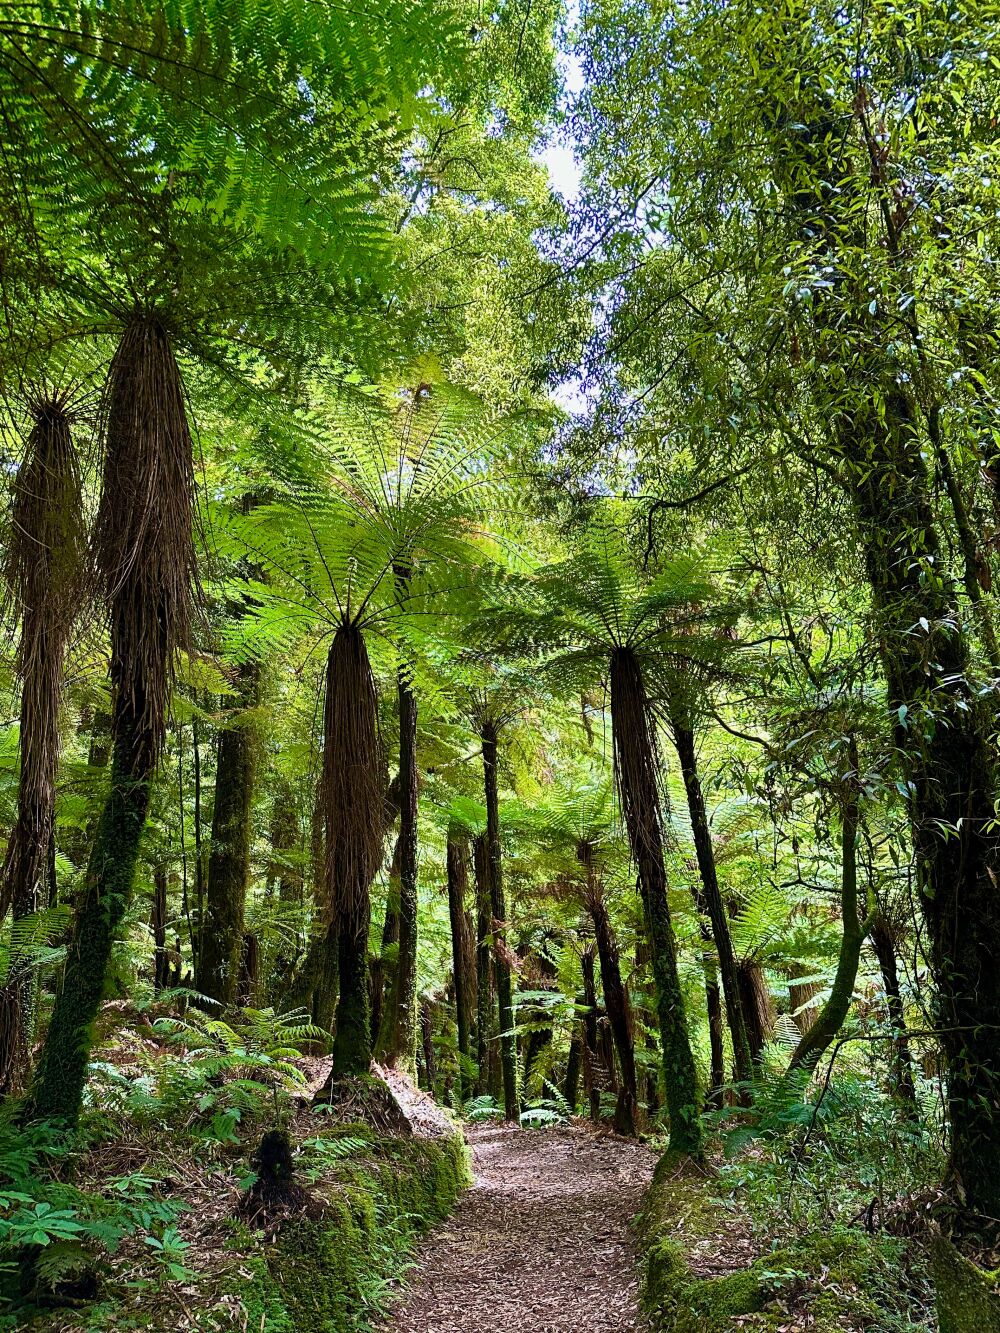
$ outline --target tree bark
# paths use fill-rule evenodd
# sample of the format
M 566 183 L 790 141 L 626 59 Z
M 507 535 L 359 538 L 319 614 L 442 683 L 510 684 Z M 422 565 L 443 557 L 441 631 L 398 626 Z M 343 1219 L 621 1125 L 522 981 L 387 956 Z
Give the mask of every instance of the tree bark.
M 161 864 L 154 869 L 154 893 L 151 923 L 154 942 L 154 991 L 158 993 L 169 985 L 170 960 L 167 945 L 167 901 L 168 879 L 166 867 Z
M 55 1004 L 36 1077 L 32 1111 L 39 1118 L 77 1122 L 90 1052 L 91 1034 L 103 994 L 105 978 L 113 944 L 130 899 L 150 795 L 152 764 L 135 771 L 130 728 L 119 724 L 113 750 L 109 795 L 97 828 L 68 951 L 63 985 Z
M 223 1007 L 234 1004 L 237 997 L 244 940 L 245 907 L 250 878 L 252 833 L 251 818 L 256 776 L 256 741 L 252 723 L 241 715 L 218 733 L 215 795 L 208 866 L 206 908 L 195 988 Z M 240 711 L 253 709 L 259 700 L 260 670 L 256 663 L 245 663 L 239 668 L 238 693 Z
M 857 752 L 852 744 L 853 768 L 845 780 L 845 792 L 842 807 L 842 877 L 841 894 L 842 934 L 837 968 L 831 993 L 808 1032 L 802 1037 L 791 1058 L 787 1072 L 812 1071 L 836 1038 L 848 1014 L 853 996 L 863 943 L 870 927 L 870 921 L 862 917 L 858 897 L 856 848 L 859 822 L 857 783 Z
M 480 735 L 483 757 L 485 798 L 487 817 L 486 844 L 486 862 L 493 918 L 494 962 L 497 990 L 500 1032 L 499 1036 L 505 1117 L 508 1122 L 519 1123 L 520 1113 L 516 1040 L 514 1033 L 515 1018 L 512 999 L 511 971 L 506 934 L 506 910 L 502 879 L 502 861 L 499 824 L 497 755 L 497 732 L 494 724 L 488 720 L 482 726 Z
M 753 1077 L 753 1067 L 739 990 L 736 963 L 728 917 L 719 884 L 713 844 L 697 764 L 697 754 L 693 730 L 683 724 L 678 704 L 671 707 L 672 729 L 685 787 L 705 905 L 707 909 L 719 963 L 719 974 L 725 999 L 726 1013 L 732 1039 L 736 1077 L 739 1082 L 748 1083 Z
M 466 975 L 465 923 L 465 900 L 468 884 L 468 845 L 455 831 L 449 831 L 446 850 L 447 868 L 447 884 L 452 944 L 452 955 L 460 1076 L 463 1099 L 473 1095 L 469 1071 L 471 1065 L 469 988 Z
M 589 883 L 587 903 L 594 925 L 605 1006 L 614 1041 L 621 1078 L 615 1114 L 615 1130 L 622 1135 L 634 1136 L 638 1128 L 638 1094 L 635 1062 L 633 1017 L 629 997 L 622 979 L 618 946 L 603 894 L 595 882 L 592 857 L 581 857 L 587 867 Z
M 870 939 L 880 967 L 889 1021 L 893 1031 L 893 1078 L 894 1092 L 901 1102 L 911 1110 L 916 1108 L 916 1096 L 913 1072 L 913 1064 L 907 1032 L 897 964 L 895 939 L 891 924 L 881 912 L 875 916 L 870 934 Z
M 490 1096 L 499 1101 L 502 1092 L 501 1085 L 496 1007 L 495 972 L 492 950 L 493 920 L 492 901 L 490 895 L 485 835 L 480 835 L 473 842 L 473 861 L 476 885 L 477 931 L 477 1051 L 478 1067 L 477 1094 Z
M 689 1037 L 677 966 L 676 947 L 668 903 L 659 794 L 659 774 L 640 664 L 631 648 L 616 648 L 611 659 L 611 714 L 617 775 L 630 845 L 636 868 L 650 946 L 662 1050 L 665 1092 L 670 1118 L 670 1146 L 676 1151 L 697 1154 L 701 1149 L 696 1070 Z
M 417 706 L 408 670 L 400 668 L 397 676 L 400 737 L 400 826 L 398 849 L 399 871 L 399 925 L 397 958 L 377 1044 L 378 1057 L 390 1066 L 398 1065 L 412 1073 L 415 1069 L 416 1047 L 416 983 L 418 914 L 417 885 L 418 864 L 417 857 L 418 785 L 416 744 Z

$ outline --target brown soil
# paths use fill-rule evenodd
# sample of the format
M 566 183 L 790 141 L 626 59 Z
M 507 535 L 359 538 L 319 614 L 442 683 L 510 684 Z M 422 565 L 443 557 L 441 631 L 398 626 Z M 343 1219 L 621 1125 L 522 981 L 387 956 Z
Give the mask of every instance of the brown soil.
M 582 1127 L 527 1131 L 491 1126 L 472 1129 L 469 1134 L 476 1181 L 447 1222 L 428 1236 L 416 1258 L 416 1268 L 386 1333 L 587 1333 L 633 1333 L 647 1327 L 638 1310 L 638 1281 L 635 1250 L 629 1226 L 656 1164 L 653 1153 L 641 1145 Z

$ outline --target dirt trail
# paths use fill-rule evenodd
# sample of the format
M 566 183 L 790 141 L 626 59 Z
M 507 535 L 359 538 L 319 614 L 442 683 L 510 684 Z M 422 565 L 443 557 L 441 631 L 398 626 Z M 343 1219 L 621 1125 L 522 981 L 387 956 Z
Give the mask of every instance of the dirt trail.
M 521 1131 L 493 1127 L 473 1129 L 469 1134 L 476 1180 L 450 1218 L 429 1235 L 416 1256 L 416 1265 L 386 1333 L 617 1333 L 632 1333 L 647 1327 L 638 1310 L 636 1257 L 628 1226 L 652 1174 L 655 1158 L 644 1146 L 579 1128 Z

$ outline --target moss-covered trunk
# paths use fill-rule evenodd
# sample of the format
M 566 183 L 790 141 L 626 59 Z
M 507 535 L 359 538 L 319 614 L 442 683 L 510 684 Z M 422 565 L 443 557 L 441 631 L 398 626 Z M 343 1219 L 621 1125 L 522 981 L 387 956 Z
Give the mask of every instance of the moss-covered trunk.
M 398 950 L 377 1042 L 377 1057 L 390 1066 L 397 1065 L 411 1072 L 415 1070 L 416 1046 L 416 980 L 418 915 L 417 886 L 418 863 L 417 859 L 418 785 L 416 744 L 417 708 L 409 671 L 401 667 L 397 676 L 400 738 L 399 801 L 400 832 L 397 846 L 398 866 Z
M 499 825 L 497 754 L 497 732 L 493 723 L 487 719 L 482 726 L 480 734 L 483 757 L 485 800 L 487 815 L 486 844 L 486 860 L 493 920 L 493 951 L 498 1003 L 499 1035 L 505 1118 L 510 1122 L 519 1123 L 520 1111 L 516 1040 L 514 1032 L 515 1015 L 513 1006 L 510 956 L 506 936 L 506 909 L 502 878 L 502 859 Z
M 67 955 L 63 986 L 57 997 L 37 1073 L 32 1108 L 37 1117 L 75 1122 L 79 1113 L 92 1039 L 92 1028 L 100 1006 L 111 949 L 129 903 L 149 803 L 151 772 L 134 771 L 129 728 L 119 726 L 112 759 L 109 796 L 98 824 Z
M 638 660 L 631 648 L 619 648 L 612 654 L 610 670 L 612 727 L 617 777 L 631 850 L 636 867 L 649 942 L 661 1041 L 666 1100 L 670 1116 L 670 1144 L 674 1150 L 696 1154 L 701 1148 L 696 1070 L 689 1037 L 677 965 L 676 947 L 668 903 L 659 793 L 659 773 L 643 678 Z
M 694 731 L 685 723 L 680 703 L 671 704 L 671 722 L 675 745 L 680 763 L 691 821 L 704 903 L 708 914 L 719 963 L 719 975 L 725 1000 L 726 1014 L 733 1044 L 734 1062 L 737 1080 L 747 1082 L 752 1078 L 753 1067 L 740 995 L 729 921 L 719 883 L 714 849 L 698 769 Z
M 796 1047 L 788 1067 L 790 1073 L 799 1070 L 812 1071 L 837 1036 L 848 1014 L 853 997 L 862 947 L 871 923 L 861 915 L 858 898 L 856 849 L 859 817 L 855 770 L 845 781 L 846 790 L 842 811 L 842 865 L 841 898 L 842 933 L 835 978 L 830 994 L 815 1021 Z
M 248 662 L 239 668 L 237 684 L 241 713 L 219 732 L 215 788 L 204 917 L 196 981 L 197 990 L 226 1007 L 236 1002 L 244 935 L 245 907 L 250 878 L 252 837 L 251 820 L 256 774 L 256 741 L 252 724 L 244 713 L 258 703 L 260 674 L 257 664 Z
M 449 830 L 446 852 L 447 885 L 452 945 L 452 960 L 461 1087 L 464 1099 L 473 1095 L 469 1073 L 471 1060 L 470 1037 L 470 989 L 466 975 L 465 920 L 465 901 L 468 885 L 468 848 L 466 840 L 453 830 Z
M 858 256 L 872 245 L 865 220 L 870 212 L 880 218 L 879 250 L 888 258 L 911 347 L 922 366 L 923 345 L 913 301 L 914 279 L 900 241 L 884 180 L 895 172 L 870 130 L 864 141 L 869 162 L 843 172 L 834 110 L 812 81 L 802 80 L 801 105 L 784 103 L 771 109 L 763 122 L 774 134 L 781 180 L 797 236 L 827 272 L 829 288 L 810 307 L 813 330 L 811 387 L 818 414 L 829 426 L 823 461 L 838 478 L 853 506 L 885 678 L 899 774 L 909 797 L 917 875 L 930 964 L 937 990 L 936 1018 L 946 1058 L 953 1172 L 961 1179 L 969 1206 L 991 1217 L 1000 1216 L 1000 1052 L 995 1036 L 1000 1027 L 1000 893 L 1000 838 L 995 812 L 1000 785 L 995 737 L 995 708 L 977 685 L 974 656 L 949 570 L 948 545 L 937 518 L 924 427 L 919 419 L 910 378 L 900 373 L 900 324 L 872 299 Z

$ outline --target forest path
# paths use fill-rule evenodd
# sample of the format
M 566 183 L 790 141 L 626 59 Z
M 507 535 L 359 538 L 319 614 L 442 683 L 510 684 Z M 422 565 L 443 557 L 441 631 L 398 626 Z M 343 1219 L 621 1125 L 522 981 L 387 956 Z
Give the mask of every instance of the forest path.
M 416 1266 L 386 1333 L 634 1333 L 647 1327 L 639 1311 L 636 1254 L 629 1227 L 656 1164 L 653 1153 L 640 1144 L 574 1127 L 530 1131 L 491 1126 L 474 1128 L 468 1132 L 476 1183 L 462 1198 L 453 1214 L 426 1238 L 416 1256 Z

